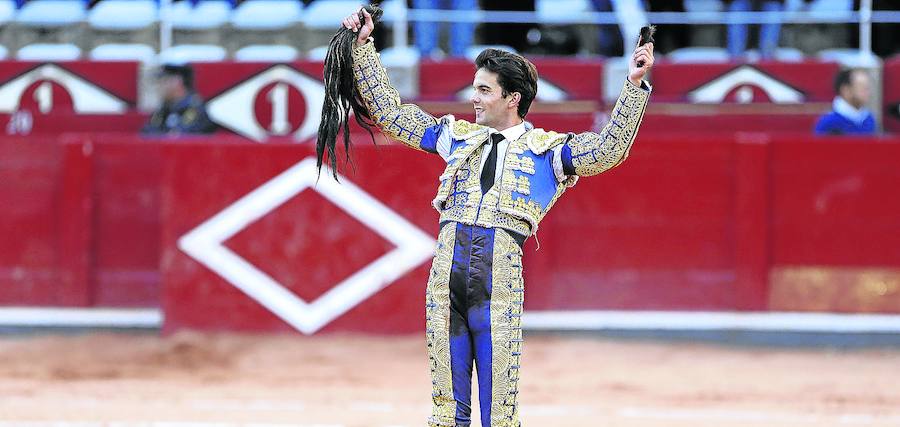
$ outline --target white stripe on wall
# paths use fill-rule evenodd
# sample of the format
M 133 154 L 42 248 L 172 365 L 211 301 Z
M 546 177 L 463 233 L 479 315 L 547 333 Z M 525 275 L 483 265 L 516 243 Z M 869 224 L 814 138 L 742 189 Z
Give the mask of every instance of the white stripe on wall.
M 663 331 L 721 331 L 732 330 L 781 332 L 860 333 L 900 333 L 900 315 L 888 314 L 860 314 L 769 312 L 701 312 L 679 311 L 528 311 L 523 316 L 523 326 L 525 330 L 548 331 L 658 330 Z M 112 328 L 161 328 L 164 316 L 161 310 L 154 309 L 73 308 L 28 307 L 1 307 L 0 312 L 0 327 L 89 327 Z
M 723 330 L 736 330 L 782 332 L 880 333 L 900 333 L 900 315 L 874 314 L 801 313 L 785 312 L 693 312 L 671 311 L 531 311 L 523 314 L 523 328 L 527 330 L 581 330 L 585 331 L 614 330 L 712 331 Z
M 28 307 L 2 307 L 0 311 L 0 326 L 15 327 L 87 327 L 110 328 L 161 328 L 163 320 L 162 310 L 156 309 L 85 308 Z

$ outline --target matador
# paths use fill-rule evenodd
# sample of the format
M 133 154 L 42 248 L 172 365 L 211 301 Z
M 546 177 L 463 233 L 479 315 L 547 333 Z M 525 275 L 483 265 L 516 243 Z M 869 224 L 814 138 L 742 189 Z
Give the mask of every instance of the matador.
M 370 35 L 373 27 L 370 14 L 363 12 L 364 23 L 356 13 L 345 18 L 342 25 L 359 34 L 352 52 L 353 70 L 358 92 L 377 127 L 387 136 L 411 148 L 441 156 L 446 162 L 432 206 L 440 213 L 439 235 L 425 294 L 427 350 L 432 378 L 432 412 L 427 422 L 431 426 L 469 426 L 471 422 L 471 384 L 474 364 L 476 368 L 481 426 L 520 427 L 517 399 L 523 343 L 521 325 L 524 296 L 522 249 L 525 239 L 538 231 L 539 223 L 568 187 L 573 186 L 579 177 L 596 175 L 622 163 L 628 155 L 645 112 L 651 89 L 643 78 L 654 62 L 652 42 L 637 47 L 630 59 L 628 75 L 607 124 L 600 132 L 564 133 L 535 128 L 524 119 L 537 92 L 537 72 L 533 64 L 520 55 L 496 49 L 487 49 L 476 58 L 471 100 L 475 115 L 474 123 L 448 116 L 437 118 L 417 106 L 403 103 L 390 83 Z

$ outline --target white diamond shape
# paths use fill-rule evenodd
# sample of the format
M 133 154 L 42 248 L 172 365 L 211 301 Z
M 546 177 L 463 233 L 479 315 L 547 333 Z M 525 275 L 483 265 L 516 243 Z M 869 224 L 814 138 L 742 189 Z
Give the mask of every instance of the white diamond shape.
M 45 64 L 19 76 L 0 87 L 0 113 L 12 113 L 18 110 L 23 92 L 33 83 L 42 80 L 52 81 L 60 85 L 69 93 L 73 103 L 73 109 L 76 113 L 85 114 L 120 114 L 125 112 L 127 108 L 127 103 L 91 82 L 56 65 L 50 64 Z
M 302 124 L 293 135 L 296 140 L 303 140 L 316 134 L 319 126 L 322 107 L 325 97 L 325 88 L 321 81 L 316 80 L 290 67 L 283 65 L 277 65 L 246 80 L 209 100 L 206 106 L 211 119 L 217 123 L 239 134 L 256 141 L 261 142 L 265 140 L 269 131 L 258 122 L 255 112 L 254 100 L 261 89 L 272 82 L 286 82 L 297 88 L 305 99 L 308 108 Z
M 312 334 L 431 257 L 436 243 L 431 237 L 342 176 L 340 184 L 330 178 L 331 170 L 323 166 L 321 181 L 315 184 L 318 176 L 315 158 L 306 158 L 241 198 L 178 239 L 178 247 L 194 259 L 206 266 L 289 324 L 305 334 Z M 311 188 L 396 246 L 390 251 L 342 281 L 312 302 L 306 302 L 269 276 L 226 247 L 223 243 L 245 227 L 269 213 L 307 188 Z
M 804 95 L 792 87 L 749 65 L 742 65 L 688 93 L 688 97 L 692 103 L 721 103 L 732 89 L 743 85 L 754 86 L 762 89 L 775 104 L 795 104 L 804 102 Z

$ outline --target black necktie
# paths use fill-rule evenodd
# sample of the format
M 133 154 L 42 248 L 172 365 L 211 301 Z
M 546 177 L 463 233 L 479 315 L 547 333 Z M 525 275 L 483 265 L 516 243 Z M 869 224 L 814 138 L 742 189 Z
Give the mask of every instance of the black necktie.
M 482 170 L 480 179 L 482 194 L 486 193 L 493 185 L 495 180 L 495 175 L 498 147 L 499 143 L 505 139 L 502 134 L 496 133 L 491 135 L 491 150 L 488 155 L 487 160 Z

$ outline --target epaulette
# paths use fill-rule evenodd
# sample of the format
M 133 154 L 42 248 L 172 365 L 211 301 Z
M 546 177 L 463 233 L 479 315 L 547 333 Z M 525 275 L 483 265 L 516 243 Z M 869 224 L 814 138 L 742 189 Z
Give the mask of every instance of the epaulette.
M 466 140 L 480 133 L 487 133 L 489 128 L 486 126 L 468 122 L 469 121 L 455 119 L 452 115 L 447 115 L 442 118 L 442 121 L 449 124 L 450 134 L 452 138 L 459 140 Z
M 567 133 L 560 133 L 552 131 L 546 131 L 537 128 L 528 133 L 526 139 L 526 143 L 530 150 L 536 154 L 541 154 L 555 147 L 564 143 L 570 138 L 571 134 Z

